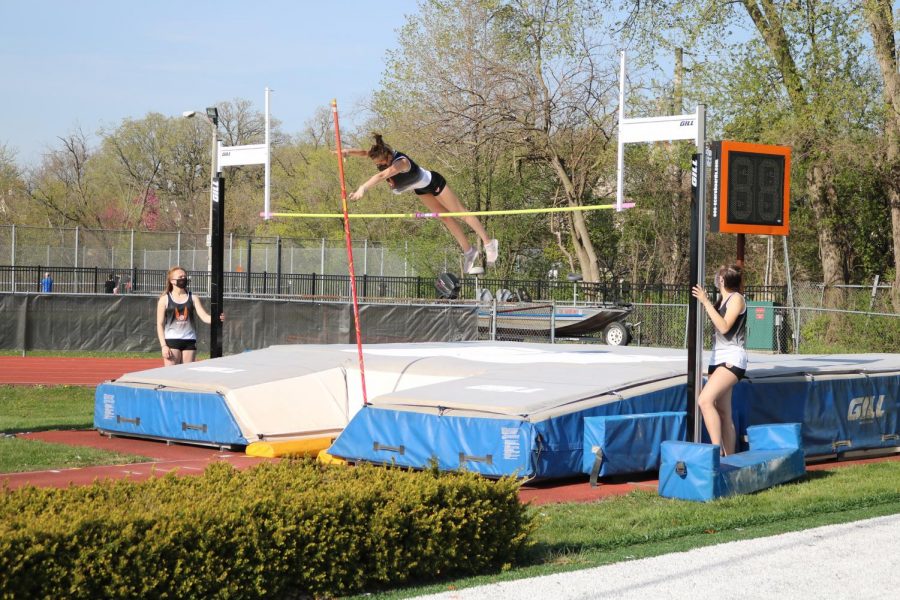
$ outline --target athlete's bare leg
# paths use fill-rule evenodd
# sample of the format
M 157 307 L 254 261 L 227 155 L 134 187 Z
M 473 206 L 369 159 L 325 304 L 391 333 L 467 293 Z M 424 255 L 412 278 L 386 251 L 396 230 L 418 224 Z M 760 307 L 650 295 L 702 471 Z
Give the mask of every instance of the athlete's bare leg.
M 449 212 L 466 212 L 467 208 L 462 203 L 450 187 L 447 185 L 436 198 L 445 208 Z M 491 240 L 477 216 L 472 215 L 462 218 L 466 223 L 479 237 L 485 245 L 489 244 Z
M 464 253 L 472 247 L 458 221 L 451 217 L 440 217 L 440 219 L 456 240 Z M 431 194 L 423 194 L 418 196 L 431 212 L 439 213 L 448 212 L 448 210 L 444 204 L 438 200 L 438 198 Z
M 738 380 L 732 372 L 724 368 L 718 368 L 712 374 L 700 394 L 698 402 L 708 434 L 712 444 L 720 445 L 721 451 L 725 456 L 733 453 L 736 439 L 733 423 L 731 417 L 731 390 Z

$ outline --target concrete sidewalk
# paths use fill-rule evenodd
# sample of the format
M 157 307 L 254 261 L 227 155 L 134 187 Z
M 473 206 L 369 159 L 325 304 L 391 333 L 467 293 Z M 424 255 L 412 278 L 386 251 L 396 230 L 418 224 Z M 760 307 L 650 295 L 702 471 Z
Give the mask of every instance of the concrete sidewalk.
M 546 598 L 554 600 L 623 599 L 769 599 L 778 598 L 805 599 L 894 599 L 900 597 L 900 514 L 861 521 L 742 541 L 732 542 L 676 553 L 577 571 L 457 590 L 420 597 L 438 600 L 452 600 Z

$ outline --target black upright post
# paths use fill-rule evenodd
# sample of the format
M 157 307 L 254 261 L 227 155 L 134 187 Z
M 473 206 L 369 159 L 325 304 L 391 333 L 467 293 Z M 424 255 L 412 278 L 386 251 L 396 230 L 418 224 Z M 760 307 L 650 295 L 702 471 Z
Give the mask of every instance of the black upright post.
M 211 239 L 211 264 L 210 301 L 211 305 L 210 350 L 211 359 L 223 356 L 222 331 L 221 316 L 223 312 L 224 282 L 224 215 L 225 187 L 224 178 L 218 177 L 218 199 L 213 204 L 213 215 Z
M 698 303 L 690 294 L 688 300 L 687 347 L 688 358 L 687 367 L 687 410 L 686 429 L 689 440 L 692 437 L 695 425 L 696 368 L 697 360 L 697 335 Z M 699 219 L 700 204 L 698 194 L 699 162 L 703 157 L 699 154 L 693 154 L 691 165 L 691 179 L 692 185 L 691 210 L 690 251 L 689 284 L 691 289 L 698 284 L 698 269 L 700 244 Z
M 279 235 L 276 239 L 276 295 L 280 295 L 282 291 L 282 241 Z
M 247 257 L 246 280 L 246 286 L 245 290 L 248 295 L 251 293 L 251 276 L 252 254 L 252 240 L 248 237 L 247 244 Z

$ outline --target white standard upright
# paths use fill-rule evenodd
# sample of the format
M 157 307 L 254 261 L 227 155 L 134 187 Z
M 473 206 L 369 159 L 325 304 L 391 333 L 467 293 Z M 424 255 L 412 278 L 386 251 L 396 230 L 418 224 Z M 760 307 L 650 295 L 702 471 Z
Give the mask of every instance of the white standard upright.
M 623 49 L 620 53 L 619 114 L 617 170 L 617 199 L 616 206 L 618 211 L 623 210 L 624 158 L 624 144 L 629 143 L 640 143 L 694 139 L 699 157 L 697 168 L 697 200 L 699 207 L 696 226 L 698 230 L 698 261 L 696 274 L 696 280 L 699 285 L 704 285 L 705 267 L 705 237 L 706 217 L 705 206 L 706 184 L 706 167 L 711 158 L 706 151 L 705 128 L 705 105 L 698 105 L 695 113 L 678 115 L 629 119 L 625 117 L 625 53 Z M 699 317 L 696 321 L 696 342 L 693 356 L 694 368 L 689 370 L 694 380 L 694 423 L 693 440 L 699 440 L 700 418 L 697 402 L 702 384 L 703 320 Z
M 270 212 L 270 102 L 270 89 L 266 86 L 265 91 L 265 140 L 263 144 L 253 144 L 238 146 L 224 146 L 219 143 L 218 148 L 218 167 L 238 166 L 260 164 L 264 165 L 265 171 L 264 188 L 264 218 L 268 219 Z

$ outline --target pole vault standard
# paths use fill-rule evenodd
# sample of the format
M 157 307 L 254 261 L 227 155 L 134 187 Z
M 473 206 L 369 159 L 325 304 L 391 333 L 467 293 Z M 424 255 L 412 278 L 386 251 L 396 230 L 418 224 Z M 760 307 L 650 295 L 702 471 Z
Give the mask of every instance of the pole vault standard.
M 220 358 L 223 354 L 221 314 L 224 306 L 224 219 L 225 187 L 224 178 L 216 176 L 211 187 L 212 203 L 211 201 L 210 264 L 211 328 L 210 333 L 210 358 Z M 226 167 L 261 164 L 265 166 L 264 210 L 268 213 L 270 198 L 270 135 L 269 98 L 271 90 L 265 87 L 265 144 L 234 146 L 223 146 L 221 142 L 217 142 L 215 166 L 219 172 Z M 250 264 L 248 264 L 248 277 L 250 270 Z
M 620 52 L 620 104 L 619 117 L 617 175 L 617 204 L 623 208 L 624 156 L 624 145 L 628 143 L 652 142 L 694 139 L 697 149 L 692 166 L 692 213 L 690 286 L 704 285 L 705 269 L 706 215 L 706 166 L 711 157 L 706 150 L 705 105 L 698 105 L 695 114 L 689 114 L 644 118 L 625 118 L 624 102 L 625 66 L 625 51 Z M 694 442 L 700 442 L 700 416 L 697 402 L 702 386 L 703 319 L 698 315 L 699 300 L 692 298 L 689 304 L 687 349 L 688 355 L 687 376 L 687 418 L 688 432 Z
M 358 352 L 358 359 L 360 370 L 363 401 L 364 406 L 368 404 L 367 397 L 364 362 L 361 335 L 357 292 L 352 249 L 352 244 L 345 179 L 338 113 L 336 99 L 331 102 L 335 131 L 336 150 L 338 161 L 345 235 L 347 251 L 353 308 L 356 340 Z

